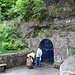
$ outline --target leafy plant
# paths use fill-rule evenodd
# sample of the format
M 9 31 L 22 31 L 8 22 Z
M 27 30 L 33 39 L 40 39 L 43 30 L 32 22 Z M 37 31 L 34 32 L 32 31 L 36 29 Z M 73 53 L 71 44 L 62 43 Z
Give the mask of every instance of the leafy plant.
M 0 50 L 10 50 L 8 51 L 13 50 L 21 50 L 28 47 L 28 43 L 24 40 L 23 40 L 20 32 L 16 26 L 15 27 L 13 22 L 10 22 L 8 25 L 4 26 L 5 25 L 0 25 Z
M 12 19 L 13 15 L 12 18 L 11 15 L 13 14 L 9 15 L 9 14 L 8 10 L 12 8 L 13 7 L 14 7 L 16 0 L 9 0 L 11 1 L 7 0 L 0 0 L 1 13 L 2 17 L 1 18 L 2 20 L 10 18 L 10 16 Z
M 32 18 L 36 19 L 40 19 L 40 20 L 44 18 L 45 18 L 46 14 L 45 12 L 47 11 L 46 6 L 45 8 L 43 0 L 10 0 L 12 1 L 6 0 L 1 0 L 0 5 L 2 10 L 1 11 L 3 17 L 1 18 L 4 19 L 11 19 L 16 17 L 21 16 L 27 21 L 31 19 Z

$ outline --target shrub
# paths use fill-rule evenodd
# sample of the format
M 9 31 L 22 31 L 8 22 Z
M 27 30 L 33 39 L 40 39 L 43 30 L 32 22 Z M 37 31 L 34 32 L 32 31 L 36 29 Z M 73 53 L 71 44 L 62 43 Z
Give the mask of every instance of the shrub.
M 12 1 L 6 0 L 1 0 L 0 4 L 1 6 L 1 11 L 2 9 L 1 14 L 3 17 L 0 16 L 2 20 L 6 19 L 4 20 L 8 19 L 12 19 L 15 18 L 19 16 L 21 16 L 27 21 L 31 19 L 31 18 L 36 19 L 44 19 L 45 18 L 47 13 L 47 9 L 44 5 L 44 1 L 42 0 L 10 0 Z
M 22 38 L 21 34 L 17 27 L 13 25 L 15 24 L 12 22 L 9 23 L 9 24 L 5 26 L 1 25 L 0 26 L 0 50 L 21 50 L 25 48 L 26 47 L 27 49 L 28 45 L 27 42 L 23 39 Z

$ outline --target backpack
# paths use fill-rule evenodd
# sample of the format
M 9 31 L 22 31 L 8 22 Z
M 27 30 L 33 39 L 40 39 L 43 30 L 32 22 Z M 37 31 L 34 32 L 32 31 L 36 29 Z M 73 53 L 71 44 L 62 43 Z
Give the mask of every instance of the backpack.
M 26 59 L 26 65 L 28 66 L 32 66 L 33 65 L 32 62 L 32 58 L 30 57 Z

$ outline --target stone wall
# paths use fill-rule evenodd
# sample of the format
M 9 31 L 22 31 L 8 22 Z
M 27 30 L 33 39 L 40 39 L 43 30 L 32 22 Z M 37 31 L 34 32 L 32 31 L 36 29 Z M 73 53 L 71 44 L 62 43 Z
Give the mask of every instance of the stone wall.
M 57 62 L 62 62 L 63 61 L 70 55 L 71 49 L 70 47 L 75 47 L 75 41 L 74 43 L 75 39 L 74 36 L 75 38 L 75 32 L 67 32 L 55 31 L 55 33 L 53 33 L 51 37 L 44 37 L 38 38 L 40 37 L 36 38 L 33 38 L 27 39 L 28 44 L 29 42 L 29 47 L 34 49 L 35 53 L 37 49 L 37 47 L 38 47 L 40 42 L 44 39 L 46 38 L 52 41 L 54 48 L 54 61 Z
M 0 61 L 5 61 L 3 62 L 7 64 L 6 68 L 7 67 L 8 68 L 17 66 L 24 65 L 25 65 L 26 61 L 26 57 L 27 53 L 14 53 L 10 54 L 1 54 L 0 57 Z

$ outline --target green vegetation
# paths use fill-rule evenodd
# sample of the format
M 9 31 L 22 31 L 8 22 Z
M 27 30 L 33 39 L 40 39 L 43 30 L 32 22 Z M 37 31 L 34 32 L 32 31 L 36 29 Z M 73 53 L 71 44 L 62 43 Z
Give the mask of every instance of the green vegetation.
M 69 16 L 69 12 L 71 12 L 67 9 L 69 8 L 74 10 L 73 11 L 75 10 L 74 6 L 72 9 L 72 7 L 71 5 L 73 5 L 75 1 L 73 0 L 65 0 L 67 1 L 63 0 L 64 1 L 60 0 L 54 0 L 53 7 L 51 8 L 47 8 L 49 7 L 45 4 L 49 4 L 51 2 L 48 0 L 0 0 L 0 20 L 6 20 L 13 19 L 19 16 L 21 16 L 22 19 L 25 19 L 25 21 L 30 21 L 37 20 L 42 21 L 46 19 L 47 20 L 52 20 L 55 16 L 57 18 L 61 18 L 68 17 Z
M 8 25 L 4 26 L 5 25 L 0 25 L 0 50 L 1 52 L 5 52 L 8 51 L 6 52 L 10 51 L 8 52 L 19 50 L 23 50 L 24 48 L 28 48 L 28 43 L 23 39 L 21 34 L 17 27 L 15 26 L 14 25 L 13 21 L 11 21 Z
M 71 32 L 75 32 L 75 30 L 70 30 Z
M 74 56 L 75 56 L 75 48 L 74 47 L 70 48 L 73 49 L 71 51 L 71 55 Z
M 47 11 L 46 6 L 45 8 L 43 0 L 9 0 L 11 1 L 7 0 L 1 0 L 0 3 L 1 11 L 0 15 L 2 15 L 1 19 L 3 20 L 8 19 L 12 19 L 16 17 L 20 16 L 26 20 L 27 21 L 31 19 L 32 18 L 36 19 L 40 19 L 40 20 L 44 18 L 45 18 L 46 14 L 45 12 Z
M 29 53 L 35 51 L 32 49 L 28 49 L 30 48 L 23 50 L 9 50 L 11 51 L 5 50 L 0 50 L 0 54 L 5 54 L 16 53 Z

